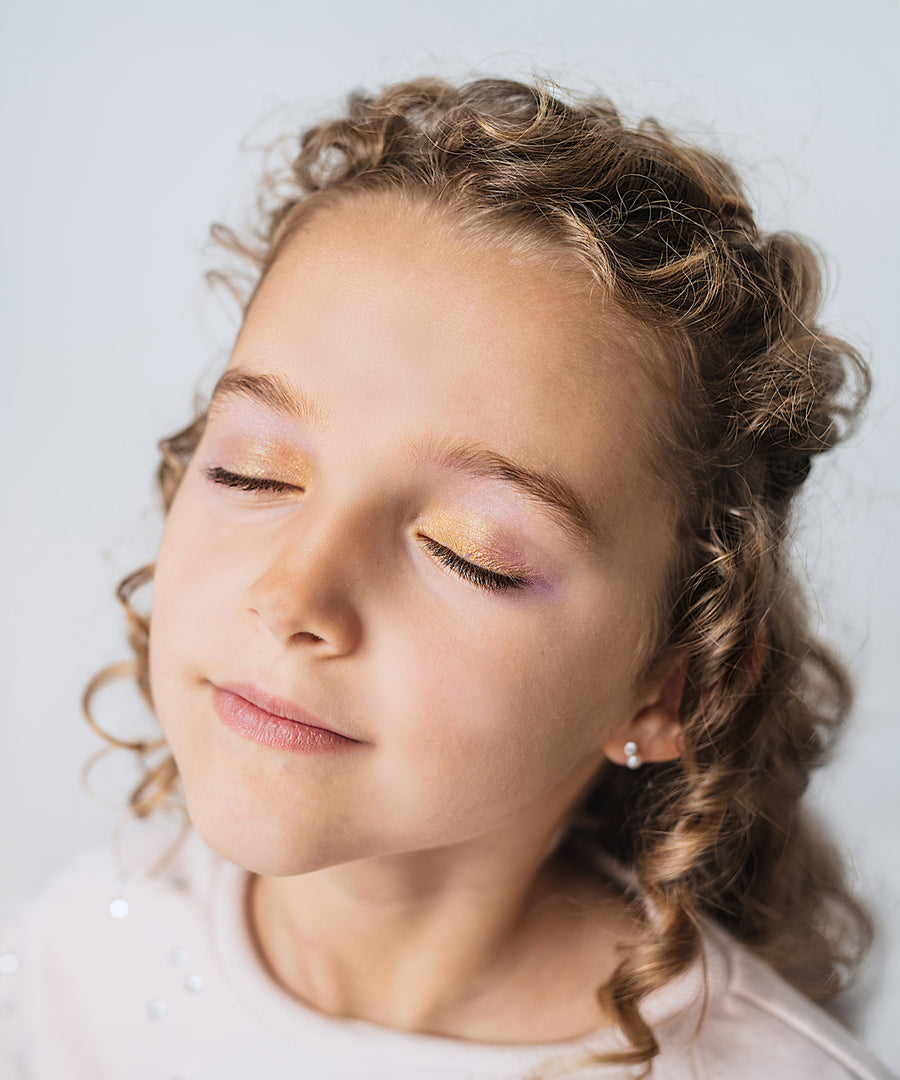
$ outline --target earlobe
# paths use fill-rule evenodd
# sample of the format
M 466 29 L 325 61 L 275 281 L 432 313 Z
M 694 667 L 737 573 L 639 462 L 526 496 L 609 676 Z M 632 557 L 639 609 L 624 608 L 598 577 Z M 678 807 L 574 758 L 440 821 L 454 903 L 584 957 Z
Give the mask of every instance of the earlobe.
M 658 683 L 650 697 L 638 710 L 627 724 L 622 725 L 604 741 L 603 750 L 607 758 L 614 763 L 634 769 L 647 762 L 661 762 L 679 759 L 682 751 L 682 734 L 680 720 L 680 710 L 686 675 L 686 664 L 680 661 L 671 665 L 662 683 Z

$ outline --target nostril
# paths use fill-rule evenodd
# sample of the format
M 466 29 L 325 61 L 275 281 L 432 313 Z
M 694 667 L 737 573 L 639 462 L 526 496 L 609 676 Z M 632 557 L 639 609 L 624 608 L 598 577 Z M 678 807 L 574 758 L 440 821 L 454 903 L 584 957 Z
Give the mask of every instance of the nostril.
M 354 648 L 360 631 L 358 614 L 349 597 L 343 594 L 341 584 L 333 581 L 331 574 L 325 575 L 320 564 L 306 557 L 303 563 L 295 553 L 275 557 L 259 577 L 248 586 L 243 598 L 245 612 L 285 647 L 311 648 L 317 656 L 343 654 Z

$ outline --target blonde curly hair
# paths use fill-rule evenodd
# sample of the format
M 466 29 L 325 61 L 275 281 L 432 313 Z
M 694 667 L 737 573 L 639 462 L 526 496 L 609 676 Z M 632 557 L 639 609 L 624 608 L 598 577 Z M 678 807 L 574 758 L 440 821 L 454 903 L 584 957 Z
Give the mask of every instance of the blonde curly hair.
M 631 867 L 652 915 L 643 940 L 627 948 L 611 980 L 597 991 L 627 1036 L 629 1046 L 602 1060 L 648 1067 L 659 1047 L 639 1008 L 646 996 L 685 970 L 700 954 L 699 919 L 715 919 L 813 999 L 826 1000 L 844 986 L 871 938 L 868 917 L 847 890 L 840 860 L 819 826 L 809 822 L 800 797 L 848 712 L 850 692 L 844 669 L 812 636 L 802 593 L 786 552 L 793 502 L 815 456 L 833 447 L 857 415 L 868 391 L 869 375 L 859 353 L 815 324 L 822 293 L 819 260 L 807 243 L 789 233 L 761 234 L 734 170 L 716 155 L 684 143 L 651 119 L 629 126 L 606 99 L 573 102 L 547 86 L 484 78 L 458 87 L 431 78 L 391 86 L 376 96 L 352 95 L 345 115 L 306 130 L 287 174 L 265 189 L 257 229 L 246 238 L 214 225 L 213 237 L 249 263 L 256 286 L 302 223 L 326 204 L 362 193 L 393 192 L 445 208 L 489 231 L 500 229 L 571 252 L 592 274 L 602 293 L 646 328 L 660 344 L 657 376 L 668 401 L 655 436 L 657 466 L 679 507 L 677 552 L 654 656 L 668 649 L 685 658 L 687 677 L 681 713 L 683 755 L 675 763 L 602 771 L 577 810 L 562 848 L 587 863 L 599 851 Z M 188 428 L 161 443 L 160 488 L 167 509 L 204 428 L 202 413 Z M 145 567 L 120 585 L 136 659 L 130 668 L 148 702 L 148 621 L 131 607 L 130 595 L 153 574 Z M 178 783 L 177 767 L 168 756 L 148 771 L 132 799 L 133 812 L 144 816 L 166 799 Z M 86 708 L 99 685 L 127 670 L 121 666 L 98 676 L 86 692 Z M 117 742 L 145 755 L 163 744 Z

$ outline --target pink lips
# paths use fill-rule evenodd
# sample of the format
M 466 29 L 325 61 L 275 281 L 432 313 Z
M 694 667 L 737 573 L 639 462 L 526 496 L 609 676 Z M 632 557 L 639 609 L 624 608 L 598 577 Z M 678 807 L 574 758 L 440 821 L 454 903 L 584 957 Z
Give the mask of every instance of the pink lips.
M 213 703 L 218 716 L 225 726 L 251 740 L 274 748 L 301 753 L 331 753 L 345 751 L 365 744 L 324 726 L 315 717 L 289 702 L 276 698 L 248 685 L 237 685 L 220 686 L 212 683 Z

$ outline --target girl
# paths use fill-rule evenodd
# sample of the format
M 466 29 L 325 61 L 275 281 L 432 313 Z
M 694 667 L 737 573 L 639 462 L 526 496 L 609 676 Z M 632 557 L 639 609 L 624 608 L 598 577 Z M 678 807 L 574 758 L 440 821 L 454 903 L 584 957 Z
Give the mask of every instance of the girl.
M 192 829 L 158 864 L 130 873 L 104 854 L 89 857 L 60 881 L 2 941 L 2 1039 L 12 1075 L 45 1078 L 466 1077 L 869 1078 L 888 1075 L 813 1003 L 839 991 L 867 944 L 868 919 L 847 892 L 834 850 L 804 815 L 801 794 L 849 704 L 841 666 L 814 641 L 785 550 L 793 501 L 816 455 L 834 446 L 859 408 L 869 380 L 859 355 L 816 325 L 820 275 L 810 249 L 792 235 L 760 235 L 731 168 L 648 122 L 629 128 L 606 101 L 569 105 L 543 88 L 485 79 L 459 88 L 423 79 L 351 101 L 346 116 L 306 132 L 287 187 L 275 186 L 255 243 L 218 228 L 216 236 L 259 268 L 234 351 L 203 415 L 164 444 L 159 479 L 168 517 L 157 564 L 124 582 L 140 685 L 157 714 L 171 755 L 151 763 L 131 805 L 141 818 L 183 791 Z M 153 575 L 152 617 L 144 620 L 127 601 Z

